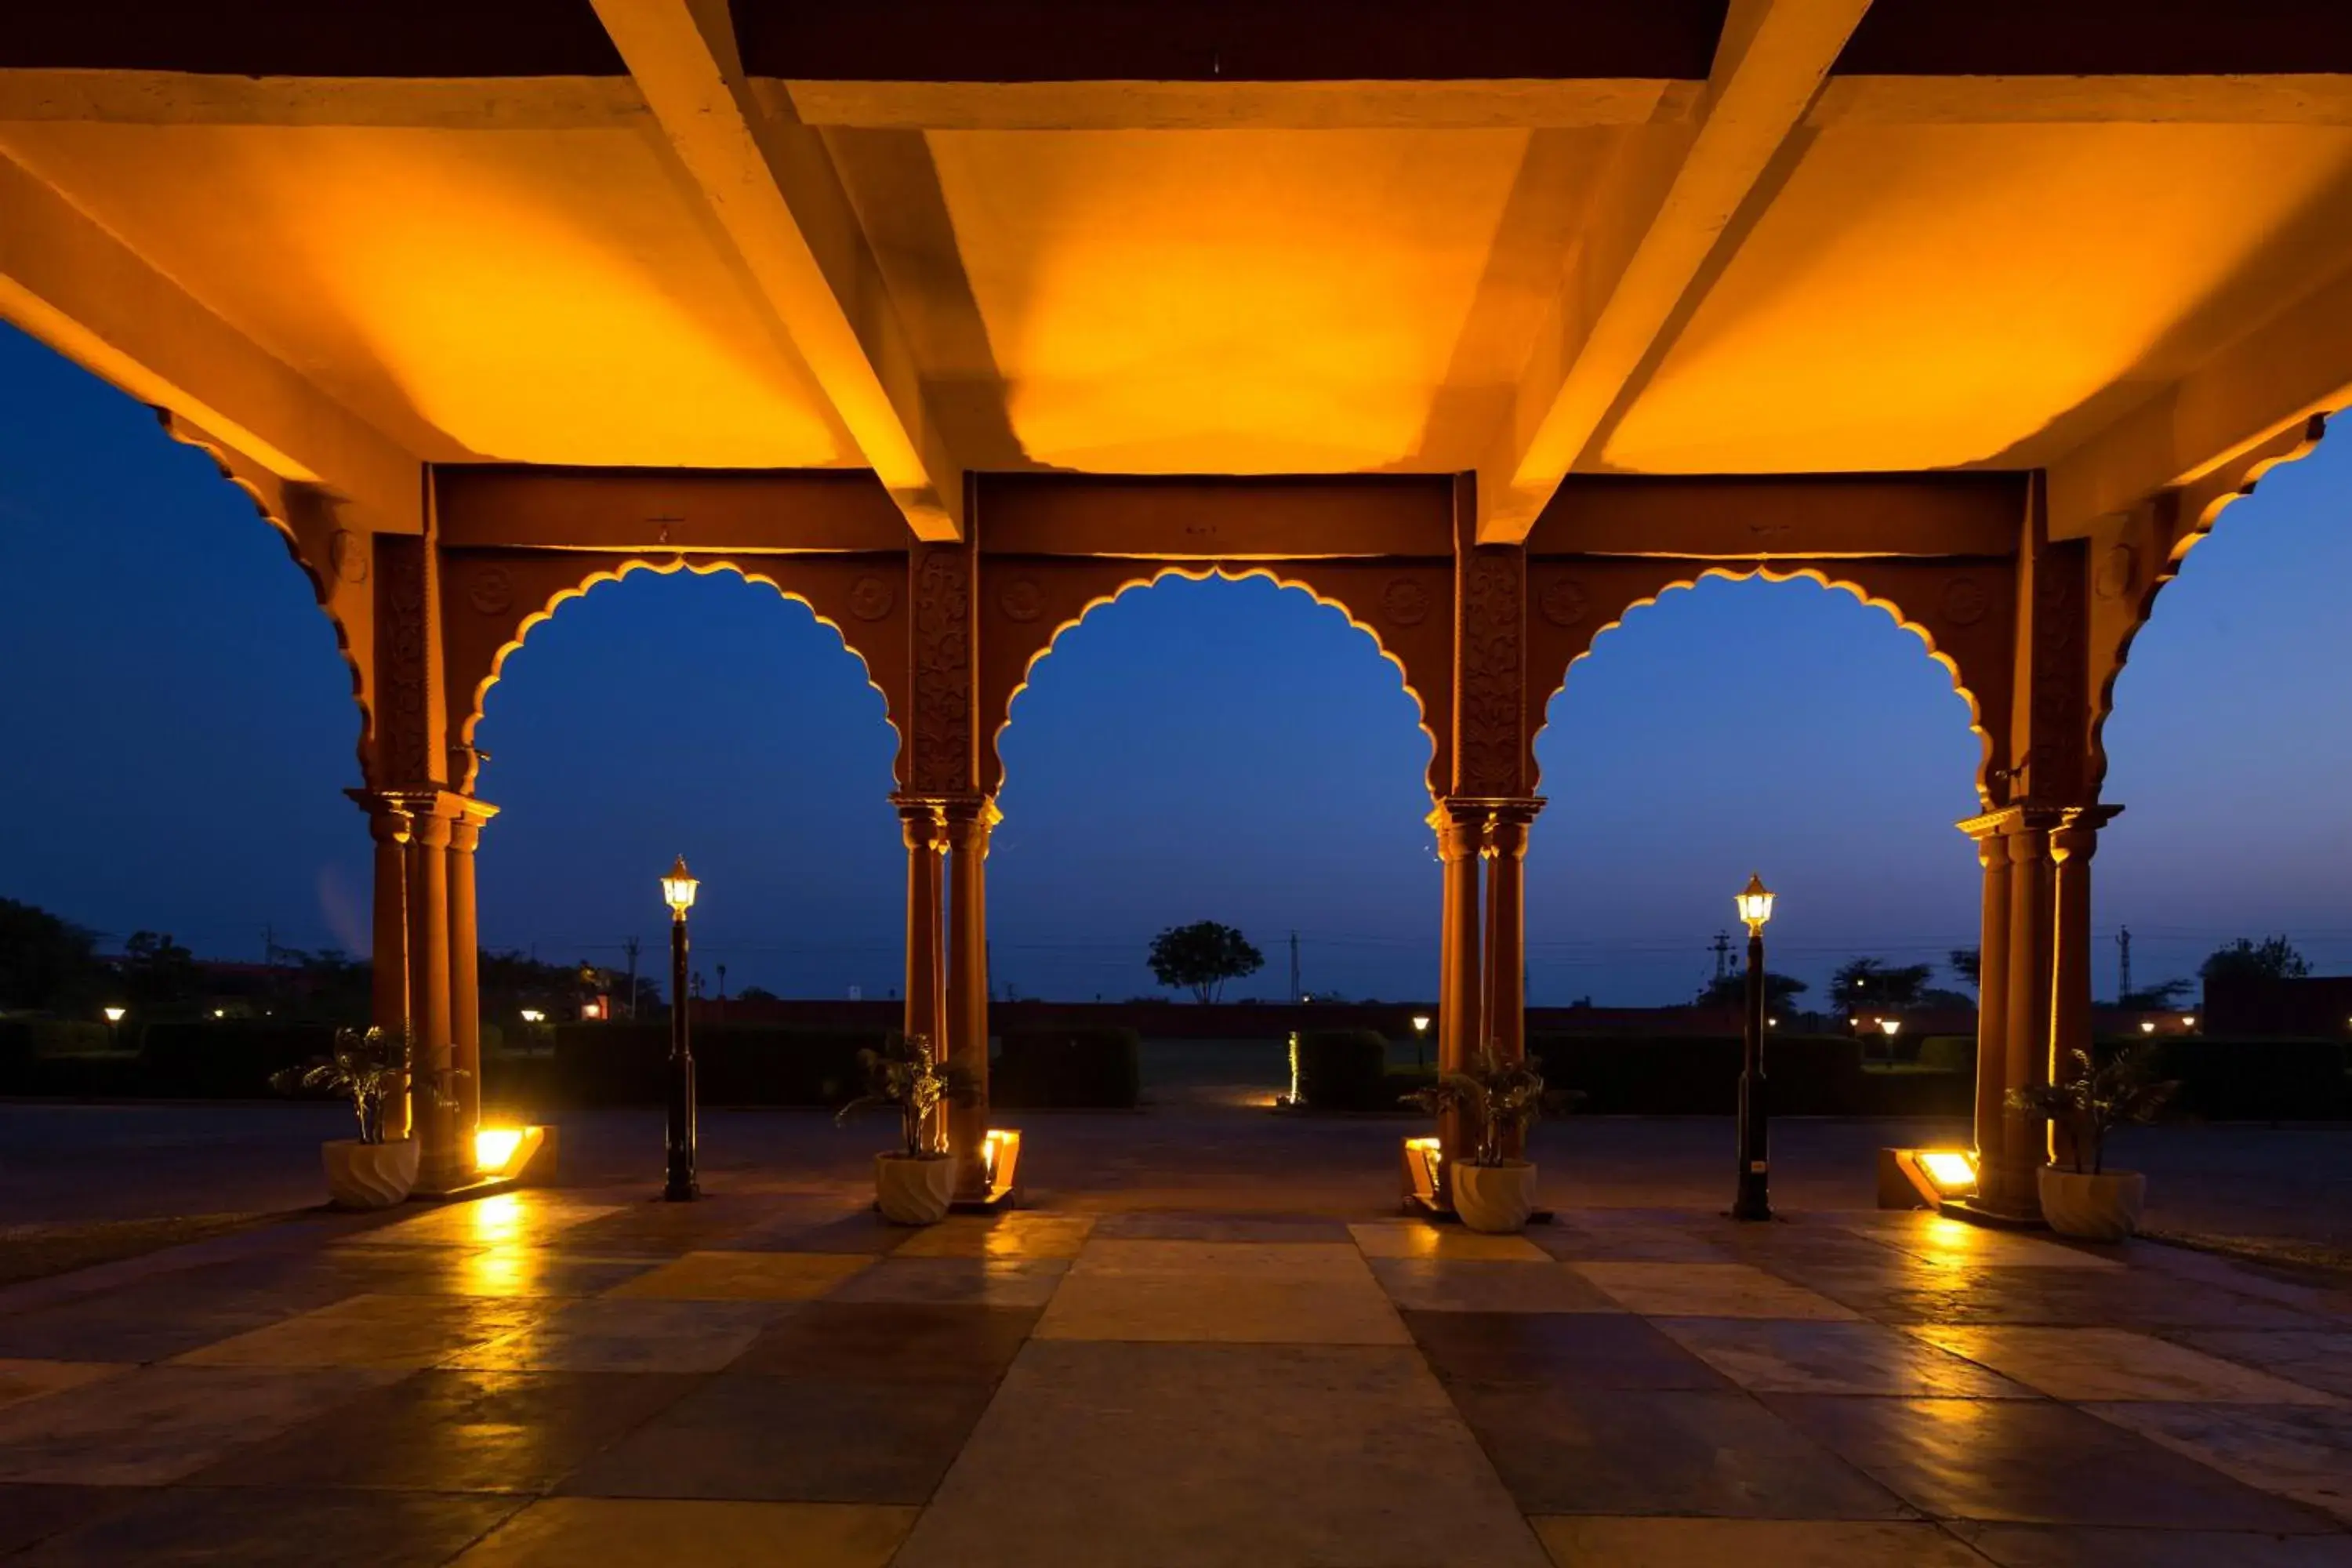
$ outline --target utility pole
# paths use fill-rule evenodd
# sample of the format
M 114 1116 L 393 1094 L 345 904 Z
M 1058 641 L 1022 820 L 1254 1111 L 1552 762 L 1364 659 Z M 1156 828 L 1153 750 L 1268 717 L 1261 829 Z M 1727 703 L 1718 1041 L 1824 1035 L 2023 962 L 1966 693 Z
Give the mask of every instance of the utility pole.
M 628 961 L 628 1007 L 630 1019 L 635 1022 L 638 1015 L 638 995 L 637 967 L 639 952 L 639 939 L 633 934 L 623 943 Z M 682 1005 L 683 998 L 673 998 L 675 1004 Z
M 1292 999 L 1304 1000 L 1301 982 L 1298 933 L 1294 930 L 1289 935 L 1289 992 Z
M 1715 956 L 1715 981 L 1718 987 L 1730 973 L 1731 941 L 1727 931 L 1720 931 L 1716 934 L 1711 950 Z
M 2120 928 L 2116 940 L 2119 950 L 2119 989 L 2117 998 L 2119 1005 L 2132 994 L 2131 959 L 2130 955 L 2131 935 L 2127 927 Z

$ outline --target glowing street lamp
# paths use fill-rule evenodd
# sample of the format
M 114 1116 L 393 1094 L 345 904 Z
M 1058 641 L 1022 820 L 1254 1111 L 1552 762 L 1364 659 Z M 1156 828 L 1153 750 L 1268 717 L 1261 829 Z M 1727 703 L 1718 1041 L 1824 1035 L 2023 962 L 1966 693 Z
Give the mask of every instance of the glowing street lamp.
M 1737 910 L 1748 932 L 1745 994 L 1742 1069 L 1739 1082 L 1738 1139 L 1738 1174 L 1732 1217 L 1748 1222 L 1771 1219 L 1769 1199 L 1769 1100 L 1762 1055 L 1762 1040 L 1765 1026 L 1765 972 L 1763 931 L 1772 913 L 1775 896 L 1753 873 L 1748 885 L 1734 898 Z
M 544 1021 L 545 1014 L 542 1010 L 526 1008 L 521 1010 L 520 1016 L 523 1023 L 530 1026 L 537 1026 Z
M 2153 1035 L 2157 1029 L 2157 1024 L 2151 1020 L 2142 1020 L 2139 1026 L 2144 1035 Z
M 1417 1014 L 1412 1016 L 1411 1021 L 1415 1037 L 1417 1068 L 1425 1066 L 1424 1047 L 1427 1030 L 1432 1021 L 1429 1016 Z
M 120 1005 L 110 1005 L 102 1008 L 102 1015 L 109 1025 L 109 1047 L 114 1048 L 118 1026 L 127 1015 L 127 1008 Z
M 1882 1018 L 1878 1024 L 1883 1034 L 1890 1039 L 1898 1035 L 1902 1026 L 1901 1020 L 1893 1018 Z
M 698 882 L 690 874 L 681 854 L 670 872 L 660 879 L 664 900 L 672 912 L 671 944 L 672 972 L 668 1110 L 667 1126 L 665 1200 L 690 1201 L 699 1196 L 696 1170 L 696 1082 L 688 1033 L 688 912 L 695 901 Z

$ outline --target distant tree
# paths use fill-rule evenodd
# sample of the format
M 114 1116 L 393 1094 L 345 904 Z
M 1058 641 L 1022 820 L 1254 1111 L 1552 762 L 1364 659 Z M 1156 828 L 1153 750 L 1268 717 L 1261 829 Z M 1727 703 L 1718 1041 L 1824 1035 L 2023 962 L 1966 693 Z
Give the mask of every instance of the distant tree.
M 1980 989 L 1980 950 L 1975 947 L 1952 948 L 1948 952 L 1947 965 L 1958 977 L 1973 989 Z
M 2302 978 L 2309 974 L 2309 964 L 2283 934 L 2257 942 L 2244 937 L 2217 950 L 2203 962 L 2199 973 L 2209 985 L 2216 981 L 2264 981 Z
M 1965 1011 L 1976 1008 L 1979 1000 L 1968 994 L 1947 988 L 1929 986 L 1920 991 L 1908 1005 L 1918 1008 L 1933 1010 Z
M 194 1007 L 200 989 L 200 974 L 189 948 L 177 944 L 171 934 L 139 930 L 127 939 L 121 967 L 122 985 L 128 1001 L 134 1009 L 146 1015 L 163 1015 Z
M 754 984 L 744 988 L 737 993 L 738 999 L 742 1001 L 760 1002 L 770 1002 L 782 1000 L 775 993 L 764 987 Z
M 1219 999 L 1224 982 L 1246 976 L 1263 968 L 1264 957 L 1236 928 L 1206 921 L 1165 930 L 1153 939 L 1147 962 L 1160 984 L 1171 988 L 1191 990 L 1199 1003 L 1207 1004 Z
M 12 1008 L 64 1010 L 84 1005 L 99 986 L 101 972 L 94 957 L 95 934 L 33 905 L 0 898 L 0 1012 Z
M 2193 981 L 2184 978 L 2175 978 L 2118 995 L 2117 1005 L 2121 1008 L 2140 1011 L 2167 1011 L 2178 1008 L 2186 1001 L 2195 988 Z
M 1700 989 L 1694 1005 L 1700 1007 L 1736 1008 L 1745 1005 L 1746 982 L 1744 973 L 1733 973 L 1713 980 Z M 1806 982 L 1768 971 L 1765 976 L 1765 1000 L 1768 1011 L 1786 1008 L 1794 998 L 1810 989 Z
M 1926 963 L 1895 967 L 1878 958 L 1862 957 L 1851 961 L 1835 971 L 1831 984 L 1836 1005 L 1843 1009 L 1859 1005 L 1898 1008 L 1915 1005 L 1933 973 L 1933 965 Z

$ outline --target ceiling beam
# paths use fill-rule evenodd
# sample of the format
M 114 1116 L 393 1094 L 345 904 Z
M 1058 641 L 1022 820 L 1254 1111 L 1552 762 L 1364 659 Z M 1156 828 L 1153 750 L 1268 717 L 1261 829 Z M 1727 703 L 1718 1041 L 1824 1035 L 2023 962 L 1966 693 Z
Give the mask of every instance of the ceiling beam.
M 2313 416 L 2352 405 L 2352 273 L 2348 273 L 2284 310 L 2155 395 L 2049 468 L 2048 509 L 2052 537 L 2086 536 L 2099 519 L 2123 514 L 2162 491 L 2194 483 Z
M 180 288 L 22 166 L 0 155 L 0 316 L 123 391 L 199 429 L 281 481 L 318 488 L 353 530 L 414 533 L 424 531 L 423 468 L 419 460 Z
M 1661 192 L 1636 160 L 1626 164 L 1628 184 L 1650 186 L 1646 203 L 1629 191 L 1649 220 L 1628 234 L 1630 251 L 1611 278 L 1593 275 L 1612 258 L 1590 238 L 1574 259 L 1559 298 L 1557 350 L 1534 355 L 1496 457 L 1480 469 L 1480 538 L 1492 542 L 1522 541 L 1564 477 L 1576 468 L 1646 365 L 1663 350 L 1685 301 L 1698 289 L 1710 255 L 1763 181 L 1777 154 L 1800 125 L 1869 0 L 1734 0 L 1685 152 Z
M 927 406 L 916 362 L 848 196 L 815 130 L 769 113 L 753 96 L 742 69 L 725 0 L 594 0 L 595 9 L 667 138 L 862 455 L 921 540 L 953 540 L 962 536 L 963 477 Z

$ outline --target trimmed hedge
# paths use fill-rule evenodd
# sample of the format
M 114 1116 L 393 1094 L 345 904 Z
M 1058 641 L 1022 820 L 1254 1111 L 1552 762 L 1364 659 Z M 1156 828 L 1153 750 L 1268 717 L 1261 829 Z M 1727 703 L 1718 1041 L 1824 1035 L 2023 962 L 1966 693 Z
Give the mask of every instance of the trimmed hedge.
M 142 1094 L 170 1097 L 231 1099 L 258 1099 L 271 1096 L 270 1078 L 280 1070 L 330 1055 L 336 1032 L 331 1025 L 237 1019 L 204 1022 L 155 1022 L 146 1025 L 140 1037 L 140 1054 L 143 1060 Z
M 1399 1109 L 1398 1097 L 1406 1090 L 1391 1088 L 1387 1066 L 1388 1042 L 1383 1035 L 1370 1029 L 1300 1030 L 1296 1042 L 1296 1080 L 1300 1102 L 1311 1109 L 1341 1110 L 1391 1110 Z
M 1132 1109 L 1139 1103 L 1141 1088 L 1140 1036 L 1126 1027 L 1077 1027 L 1010 1031 L 1003 1036 L 990 1071 L 990 1102 L 1011 1109 Z
M 1922 1067 L 1942 1070 L 1974 1074 L 1977 1058 L 1977 1041 L 1975 1036 L 1930 1036 L 1921 1040 L 1918 1062 Z
M 696 1027 L 690 1040 L 697 1066 L 698 1099 L 707 1104 L 748 1106 L 839 1106 L 864 1091 L 858 1050 L 881 1047 L 887 1037 L 883 1031 L 810 1031 L 756 1026 L 705 1026 Z M 551 1086 L 559 1098 L 572 1104 L 592 1105 L 659 1103 L 667 1096 L 669 1037 L 667 1025 L 604 1022 L 556 1026 Z
M 2346 1048 L 2340 1042 L 2326 1039 L 2221 1039 L 2199 1037 L 2165 1038 L 2161 1056 L 2163 1075 L 2180 1080 L 2169 1114 L 2216 1121 L 2287 1121 L 2332 1120 L 2352 1115 L 2352 1093 L 2347 1093 Z
M 1613 1037 L 1574 1035 L 1531 1036 L 1528 1047 L 1550 1089 L 1580 1091 L 1585 1097 L 1578 1109 L 1586 1114 L 1727 1115 L 1736 1111 L 1743 1042 L 1733 1037 Z M 1765 1043 L 1765 1066 L 1775 1114 L 1855 1114 L 1864 1109 L 1865 1089 L 1858 1042 L 1844 1036 L 1770 1036 Z

